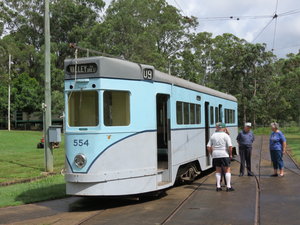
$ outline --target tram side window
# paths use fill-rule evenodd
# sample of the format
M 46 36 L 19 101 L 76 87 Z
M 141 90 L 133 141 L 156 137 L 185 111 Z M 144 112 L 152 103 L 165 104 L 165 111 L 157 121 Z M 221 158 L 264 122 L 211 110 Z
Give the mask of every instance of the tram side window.
M 69 126 L 75 126 L 73 127 L 82 126 L 97 126 L 99 123 L 98 91 L 79 91 L 77 92 L 71 92 L 68 97 L 69 101 L 68 102 L 68 120 Z
M 180 102 L 177 101 L 176 104 L 176 112 L 177 120 L 177 124 L 183 124 L 183 109 L 182 104 L 184 103 Z
M 210 124 L 213 125 L 214 125 L 214 108 L 212 105 L 210 108 Z
M 189 103 L 184 102 L 183 104 L 184 106 L 184 112 L 183 110 L 184 114 L 184 124 L 189 124 Z
M 176 112 L 177 124 L 186 124 L 184 125 L 193 124 L 200 124 L 201 122 L 201 105 L 197 104 L 190 103 L 178 101 L 176 103 Z
M 225 123 L 235 123 L 235 110 L 229 109 L 225 109 Z
M 220 118 L 219 112 L 219 108 L 217 107 L 215 107 L 215 121 L 216 123 L 221 121 L 220 120 L 219 118 Z
M 235 110 L 232 110 L 232 123 L 233 123 L 237 122 L 235 120 Z
M 195 116 L 196 111 L 195 113 L 196 107 L 195 109 L 195 104 L 190 104 L 190 124 L 195 124 L 196 122 L 195 118 L 196 114 Z
M 129 92 L 123 91 L 105 91 L 103 95 L 104 101 L 104 122 L 105 126 L 128 126 L 130 123 L 130 96 Z
M 196 124 L 200 124 L 201 122 L 201 105 L 197 104 L 196 105 Z

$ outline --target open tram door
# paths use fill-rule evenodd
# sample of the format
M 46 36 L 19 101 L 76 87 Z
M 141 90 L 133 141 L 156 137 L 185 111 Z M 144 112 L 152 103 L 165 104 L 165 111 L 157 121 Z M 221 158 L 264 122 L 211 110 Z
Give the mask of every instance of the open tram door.
M 157 134 L 157 165 L 158 177 L 157 181 L 158 185 L 163 185 L 167 183 L 171 182 L 171 168 L 170 164 L 171 160 L 171 144 L 170 121 L 170 96 L 166 94 L 157 94 L 156 98 L 156 102 Z
M 207 167 L 208 166 L 211 164 L 210 156 L 206 146 L 209 141 L 210 137 L 210 111 L 209 102 L 205 102 L 205 147 Z

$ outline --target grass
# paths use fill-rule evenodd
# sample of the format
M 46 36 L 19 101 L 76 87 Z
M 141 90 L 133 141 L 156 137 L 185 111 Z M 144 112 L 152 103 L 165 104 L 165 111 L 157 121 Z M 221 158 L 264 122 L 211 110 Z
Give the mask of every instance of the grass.
M 26 179 L 26 180 L 40 177 L 45 170 L 44 159 L 44 149 L 37 149 L 36 145 L 40 140 L 43 135 L 42 132 L 32 131 L 8 131 L 0 130 L 0 151 L 1 155 L 0 162 L 0 185 L 10 183 L 21 182 Z M 15 205 L 63 197 L 65 196 L 65 182 L 63 177 L 59 172 L 64 168 L 65 154 L 63 137 L 59 148 L 53 150 L 54 164 L 54 171 L 57 175 L 45 177 L 45 178 L 27 183 L 22 183 L 5 186 L 0 186 L 0 207 Z
M 63 175 L 55 175 L 53 176 L 49 176 L 43 179 L 36 181 L 28 183 L 24 183 L 0 187 L 0 207 L 10 206 L 14 206 L 24 204 L 46 200 L 61 198 L 66 197 L 65 183 Z
M 37 149 L 36 145 L 40 140 L 42 136 L 42 132 L 32 131 L 6 131 L 0 130 L 0 151 L 1 155 L 0 162 L 0 183 L 7 182 L 12 182 L 35 177 L 41 176 L 41 172 L 45 171 L 44 160 L 44 149 Z M 53 150 L 54 164 L 54 172 L 56 173 L 60 172 L 63 167 L 64 169 L 64 144 L 63 142 L 60 144 L 60 148 Z
M 299 136 L 300 132 L 300 127 L 284 127 L 279 129 L 286 135 L 298 134 Z M 271 133 L 272 132 L 270 127 L 259 127 L 261 128 L 257 128 L 253 130 L 254 134 L 259 135 L 270 135 Z
M 288 146 L 291 150 L 291 155 L 297 162 L 299 166 L 300 164 L 300 134 L 288 134 L 287 137 L 287 142 Z

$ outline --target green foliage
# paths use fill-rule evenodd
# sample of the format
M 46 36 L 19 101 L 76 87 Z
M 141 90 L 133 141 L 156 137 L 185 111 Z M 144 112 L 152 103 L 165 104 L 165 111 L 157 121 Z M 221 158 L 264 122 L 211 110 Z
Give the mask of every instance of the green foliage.
M 21 74 L 13 80 L 12 85 L 12 109 L 17 111 L 24 112 L 32 113 L 39 110 L 40 108 L 40 103 L 42 102 L 39 84 L 36 79 L 31 77 L 28 74 L 25 73 Z
M 157 68 L 166 72 L 174 56 L 182 46 L 183 39 L 187 30 L 194 27 L 197 23 L 194 17 L 188 20 L 182 16 L 176 8 L 170 5 L 164 0 L 118 0 L 111 3 L 106 12 L 103 23 L 96 26 L 89 34 L 85 42 L 93 45 L 89 46 L 114 55 L 121 55 L 126 59 L 154 65 Z

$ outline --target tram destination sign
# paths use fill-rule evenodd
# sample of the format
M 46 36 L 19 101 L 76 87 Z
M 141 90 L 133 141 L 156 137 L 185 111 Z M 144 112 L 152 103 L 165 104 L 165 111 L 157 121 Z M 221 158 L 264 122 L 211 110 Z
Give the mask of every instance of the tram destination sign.
M 98 68 L 97 64 L 93 63 L 87 63 L 85 64 L 74 64 L 68 65 L 66 69 L 69 74 L 75 74 L 75 71 L 78 74 L 85 74 L 96 73 Z

